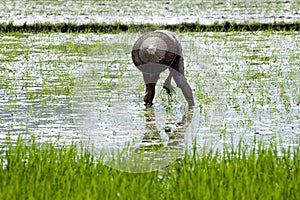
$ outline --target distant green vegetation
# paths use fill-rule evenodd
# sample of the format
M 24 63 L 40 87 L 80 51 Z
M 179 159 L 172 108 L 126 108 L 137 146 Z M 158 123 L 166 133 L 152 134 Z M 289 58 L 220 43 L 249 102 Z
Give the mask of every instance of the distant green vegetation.
M 255 144 L 256 148 L 249 148 L 240 146 L 236 149 L 228 149 L 221 152 L 210 151 L 206 153 L 196 154 L 186 154 L 183 159 L 175 162 L 164 171 L 160 172 L 156 171 L 142 174 L 126 173 L 112 169 L 102 164 L 100 157 L 89 152 L 84 147 L 78 148 L 78 145 L 60 146 L 48 143 L 40 144 L 33 139 L 27 143 L 19 139 L 17 143 L 13 143 L 7 140 L 5 144 L 1 143 L 0 176 L 0 199 L 298 199 L 300 195 L 300 149 L 278 150 L 274 144 L 267 148 L 260 144 Z
M 71 23 L 59 23 L 55 24 L 47 23 L 39 23 L 31 24 L 15 25 L 12 23 L 4 23 L 0 24 L 0 33 L 21 32 L 45 33 L 54 32 L 68 32 L 85 33 L 89 32 L 106 33 L 117 33 L 125 31 L 132 31 L 152 29 L 164 29 L 171 30 L 179 32 L 205 32 L 209 31 L 216 32 L 246 31 L 264 31 L 268 30 L 279 31 L 300 31 L 300 22 L 290 23 L 249 23 L 239 24 L 235 23 L 227 22 L 220 24 L 219 23 L 208 25 L 204 25 L 197 22 L 195 23 L 168 24 L 163 25 L 149 24 L 124 24 L 116 22 L 112 24 L 100 23 L 75 24 Z

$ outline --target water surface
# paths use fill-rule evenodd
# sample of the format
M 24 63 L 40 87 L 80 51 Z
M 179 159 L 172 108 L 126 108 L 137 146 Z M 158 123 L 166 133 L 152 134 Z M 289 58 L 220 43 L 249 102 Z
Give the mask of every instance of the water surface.
M 299 21 L 300 17 L 300 4 L 299 0 L 233 0 L 221 1 L 217 0 L 185 1 L 130 1 L 99 1 L 95 0 L 91 1 L 61 1 L 57 0 L 51 1 L 27 1 L 13 0 L 11 1 L 2 1 L 0 4 L 0 23 L 7 23 L 11 22 L 16 25 L 39 23 L 73 23 L 78 24 L 95 23 L 112 23 L 119 22 L 127 24 L 133 23 L 138 24 L 150 23 L 155 24 L 173 24 L 185 22 L 197 22 L 208 25 L 208 24 L 221 23 L 226 21 L 240 23 L 273 23 L 286 22 L 291 23 Z
M 141 74 L 131 61 L 131 49 L 134 41 L 143 33 L 100 34 L 66 34 L 62 33 L 1 35 L 0 43 L 1 49 L 0 60 L 0 136 L 2 143 L 8 135 L 15 141 L 20 135 L 23 140 L 30 139 L 34 136 L 38 142 L 56 141 L 60 144 L 83 143 L 94 148 L 95 153 L 104 151 L 110 154 L 128 147 L 135 152 L 145 151 L 154 168 L 158 166 L 166 166 L 166 162 L 170 158 L 179 157 L 195 144 L 200 152 L 203 147 L 216 150 L 228 146 L 236 147 L 240 143 L 253 146 L 254 139 L 262 141 L 267 144 L 274 143 L 281 147 L 299 147 L 300 125 L 299 105 L 300 101 L 300 54 L 299 47 L 300 37 L 298 32 L 253 32 L 242 33 L 193 33 L 177 34 L 182 44 L 184 52 L 187 78 L 193 87 L 196 104 L 194 110 L 188 110 L 184 98 L 179 89 L 175 87 L 175 94 L 171 100 L 162 89 L 164 78 L 169 74 L 163 73 L 158 83 L 153 109 L 146 109 L 142 101 L 144 93 L 144 84 Z

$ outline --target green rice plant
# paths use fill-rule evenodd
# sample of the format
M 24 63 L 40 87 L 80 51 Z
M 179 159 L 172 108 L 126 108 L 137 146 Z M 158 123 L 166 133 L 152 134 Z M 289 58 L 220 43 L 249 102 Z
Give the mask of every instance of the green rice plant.
M 0 199 L 94 199 L 113 199 L 120 197 L 132 199 L 135 197 L 151 196 L 152 195 L 148 189 L 149 185 L 153 185 L 151 190 L 157 193 L 162 190 L 161 180 L 157 178 L 158 176 L 157 172 L 141 175 L 123 173 L 109 168 L 101 164 L 101 160 L 85 150 L 79 148 L 74 144 L 70 146 L 59 147 L 49 143 L 40 145 L 33 140 L 31 144 L 26 144 L 19 139 L 17 144 L 8 143 L 8 148 L 3 154 L 1 158 L 0 187 Z M 140 190 L 144 192 L 139 194 Z
M 279 149 L 275 144 L 267 147 L 260 143 L 256 143 L 251 147 L 243 146 L 241 142 L 237 148 L 225 147 L 222 151 L 204 150 L 199 152 L 194 145 L 191 152 L 187 152 L 182 159 L 175 161 L 164 170 L 145 173 L 127 173 L 116 170 L 104 165 L 101 156 L 89 151 L 81 144 L 73 144 L 69 146 L 58 146 L 54 143 L 48 143 L 40 144 L 35 142 L 34 138 L 30 141 L 22 141 L 20 137 L 16 144 L 8 140 L 1 144 L 0 173 L 0 199 L 297 199 L 300 194 L 300 153 L 299 148 Z
M 245 148 L 240 146 L 235 150 L 233 149 L 224 151 L 222 156 L 219 156 L 218 152 L 214 153 L 211 151 L 207 154 L 201 157 L 186 156 L 182 162 L 178 164 L 176 173 L 171 174 L 171 181 L 177 183 L 170 186 L 171 191 L 176 189 L 182 191 L 178 194 L 181 199 L 269 199 L 283 199 L 287 198 L 296 199 L 300 191 L 297 184 L 299 176 L 296 171 L 299 170 L 299 157 L 295 156 L 299 153 L 299 149 L 293 155 L 290 150 L 284 151 L 282 157 L 278 156 L 279 152 L 275 145 L 267 149 L 260 145 L 257 150 L 251 148 L 249 155 Z

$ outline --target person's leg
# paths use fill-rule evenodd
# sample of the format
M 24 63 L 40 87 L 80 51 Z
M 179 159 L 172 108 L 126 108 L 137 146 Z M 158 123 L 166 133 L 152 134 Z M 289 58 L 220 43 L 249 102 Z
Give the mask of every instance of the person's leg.
M 157 74 L 143 73 L 143 76 L 146 87 L 146 93 L 144 97 L 144 101 L 146 106 L 151 106 L 154 104 L 152 103 L 155 96 L 155 89 L 156 83 L 159 78 L 159 74 Z
M 181 89 L 185 98 L 189 105 L 189 106 L 193 106 L 195 105 L 194 102 L 193 93 L 191 88 L 186 79 L 184 75 L 184 64 L 183 57 L 180 57 L 180 58 L 176 64 L 175 62 L 173 76 L 174 80 L 179 88 Z
M 189 84 L 186 82 L 181 88 L 182 91 L 185 97 L 185 98 L 187 101 L 190 107 L 194 106 L 195 104 L 194 102 L 192 90 Z

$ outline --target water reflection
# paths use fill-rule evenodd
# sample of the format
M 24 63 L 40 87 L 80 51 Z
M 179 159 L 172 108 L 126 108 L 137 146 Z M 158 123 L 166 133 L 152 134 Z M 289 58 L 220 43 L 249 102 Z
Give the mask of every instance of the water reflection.
M 193 108 L 189 108 L 186 112 L 182 117 L 181 121 L 178 122 L 174 124 L 172 121 L 167 121 L 162 131 L 160 131 L 157 127 L 156 123 L 155 110 L 152 108 L 146 108 L 146 112 L 144 113 L 146 130 L 143 137 L 142 142 L 143 143 L 147 145 L 152 144 L 150 143 L 154 144 L 158 143 L 162 141 L 166 141 L 166 146 L 171 147 L 175 147 L 175 148 L 180 146 L 184 147 L 185 145 L 184 139 L 184 135 L 186 132 L 187 127 L 189 126 L 192 120 L 193 116 Z
M 115 151 L 106 152 L 107 157 L 106 158 L 105 164 L 113 168 L 123 171 L 138 173 L 139 172 L 144 172 L 164 169 L 172 163 L 182 157 L 187 149 L 188 135 L 187 129 L 192 121 L 194 112 L 192 108 L 188 109 L 183 115 L 181 120 L 178 122 L 174 122 L 174 116 L 167 112 L 167 118 L 163 127 L 159 129 L 159 126 L 161 118 L 156 118 L 156 112 L 155 108 L 146 108 L 144 111 L 145 128 L 141 136 L 140 140 L 136 143 L 131 143 L 125 146 L 117 152 Z

